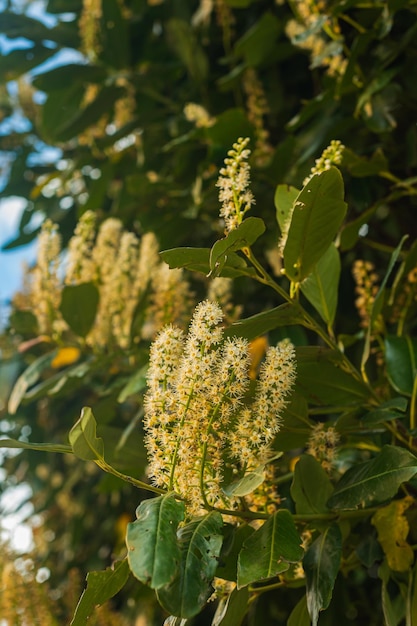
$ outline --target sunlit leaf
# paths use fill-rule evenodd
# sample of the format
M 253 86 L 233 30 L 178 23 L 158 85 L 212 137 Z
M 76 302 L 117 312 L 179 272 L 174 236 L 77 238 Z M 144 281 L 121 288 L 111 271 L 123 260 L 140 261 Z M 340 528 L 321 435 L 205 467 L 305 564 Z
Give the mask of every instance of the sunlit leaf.
M 0 439 L 0 448 L 25 449 L 45 452 L 62 453 L 72 453 L 72 449 L 71 446 L 63 444 L 39 443 L 34 443 L 18 440 L 6 438 L 4 439 Z
M 275 308 L 235 322 L 225 330 L 225 336 L 237 336 L 244 337 L 251 340 L 272 330 L 281 326 L 300 324 L 304 319 L 303 313 L 301 308 L 296 302 L 283 304 Z
M 143 501 L 136 510 L 137 520 L 128 524 L 126 540 L 128 551 L 128 559 L 130 568 L 134 575 L 143 583 L 148 585 L 154 589 L 158 589 L 170 583 L 177 574 L 180 566 L 181 554 L 177 539 L 177 527 L 184 517 L 184 504 L 176 499 L 172 493 L 152 499 Z
M 306 553 L 303 561 L 303 565 L 306 576 L 307 589 L 306 593 L 308 610 L 312 621 L 312 626 L 317 626 L 320 611 L 325 609 L 329 606 L 332 596 L 333 589 L 340 564 L 342 549 L 342 539 L 339 527 L 335 523 L 326 529 L 311 545 Z
M 376 527 L 378 534 L 378 540 L 382 547 L 386 556 L 389 567 L 394 571 L 403 572 L 409 570 L 413 564 L 414 558 L 413 548 L 407 543 L 407 539 L 410 529 L 408 521 L 404 515 L 405 511 L 410 507 L 413 502 L 412 498 L 409 496 L 400 500 L 395 500 L 385 507 L 378 510 L 373 516 L 371 522 Z
M 93 461 L 104 459 L 104 450 L 103 439 L 96 437 L 96 422 L 93 414 L 90 408 L 84 407 L 81 412 L 81 416 L 72 428 L 69 434 L 69 441 L 75 455 L 84 460 L 91 460 Z
M 17 380 L 9 399 L 8 406 L 8 411 L 11 415 L 15 414 L 28 389 L 38 381 L 44 371 L 48 369 L 56 355 L 57 351 L 55 350 L 47 354 L 43 355 L 34 361 L 20 376 Z
M 178 534 L 178 543 L 180 551 L 180 564 L 174 579 L 166 586 L 158 588 L 157 593 L 160 603 L 166 610 L 174 615 L 185 618 L 190 618 L 199 613 L 212 593 L 211 583 L 216 571 L 223 539 L 222 532 L 223 521 L 221 515 L 216 512 L 212 512 L 202 517 L 192 521 L 179 529 Z
M 292 210 L 295 201 L 301 190 L 289 185 L 281 184 L 276 187 L 274 200 L 276 209 L 276 215 L 281 231 L 284 231 L 288 225 Z
M 85 626 L 96 607 L 101 605 L 114 596 L 123 588 L 129 576 L 129 567 L 126 558 L 124 560 L 114 563 L 112 567 L 108 568 L 104 571 L 92 571 L 87 574 L 87 586 L 80 599 L 77 606 L 72 620 L 69 626 Z
M 217 241 L 213 246 L 210 253 L 210 268 L 212 277 L 220 275 L 230 253 L 252 245 L 265 231 L 265 223 L 259 218 L 253 217 L 249 217 L 242 222 L 237 228 L 229 232 L 226 237 Z
M 301 546 L 301 541 L 290 513 L 285 510 L 279 510 L 269 517 L 263 526 L 250 536 L 245 542 L 239 556 L 238 567 L 238 589 L 251 583 L 271 578 L 288 569 L 290 562 L 298 562 L 303 556 L 304 552 Z
M 345 510 L 368 506 L 386 501 L 396 494 L 401 484 L 411 479 L 417 472 L 417 458 L 405 449 L 390 445 L 385 445 L 377 456 L 371 460 L 359 464 L 352 467 L 345 473 L 337 484 L 334 492 L 327 503 L 330 508 Z

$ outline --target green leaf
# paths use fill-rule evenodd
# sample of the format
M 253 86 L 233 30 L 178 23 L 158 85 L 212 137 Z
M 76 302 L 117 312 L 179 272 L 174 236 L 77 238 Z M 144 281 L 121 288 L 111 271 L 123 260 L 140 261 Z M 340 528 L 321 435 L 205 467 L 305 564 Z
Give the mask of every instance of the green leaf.
M 216 571 L 223 539 L 221 532 L 223 524 L 221 515 L 216 512 L 212 512 L 202 517 L 197 519 L 180 528 L 178 532 L 178 540 L 181 552 L 181 560 L 179 569 L 175 578 L 169 585 L 158 589 L 157 596 L 162 606 L 171 613 L 179 617 L 190 618 L 199 613 L 212 593 L 211 583 Z
M 146 389 L 146 374 L 148 367 L 147 365 L 133 374 L 129 379 L 126 385 L 122 389 L 118 396 L 117 401 L 120 403 L 126 402 L 124 401 L 131 396 L 136 394 Z
M 407 409 L 408 403 L 407 399 L 403 397 L 398 397 L 392 399 L 381 405 L 378 408 L 367 413 L 361 417 L 361 422 L 367 426 L 403 418 Z
M 411 582 L 408 588 L 407 607 L 407 626 L 417 626 L 417 562 L 413 569 Z
M 49 368 L 57 353 L 57 349 L 38 358 L 23 372 L 17 380 L 9 399 L 8 406 L 8 412 L 11 416 L 15 414 L 28 389 L 38 381 L 43 372 Z
M 207 57 L 192 26 L 188 22 L 176 18 L 172 18 L 166 22 L 165 27 L 168 37 L 168 41 L 174 52 L 185 66 L 190 76 L 196 83 L 200 83 L 206 80 L 209 68 L 209 65 Z
M 227 598 L 221 598 L 212 622 L 211 626 L 240 626 L 249 608 L 249 592 L 247 587 L 239 590 L 235 589 L 233 591 Z
M 369 391 L 366 385 L 358 378 L 353 377 L 350 373 L 344 370 L 342 355 L 338 352 L 314 346 L 296 347 L 297 359 L 297 371 L 296 390 L 310 402 L 319 405 L 330 405 L 334 404 L 338 406 L 364 402 L 369 396 Z
M 71 446 L 63 444 L 39 443 L 32 443 L 19 440 L 4 438 L 6 439 L 0 439 L 0 448 L 28 449 L 29 450 L 41 451 L 59 453 L 72 453 L 72 449 Z
M 402 337 L 387 335 L 385 339 L 385 357 L 389 382 L 397 392 L 410 396 L 412 395 L 415 379 L 417 372 L 417 340 L 408 336 Z
M 79 83 L 84 86 L 90 83 L 99 83 L 105 80 L 106 76 L 106 72 L 104 68 L 98 66 L 92 65 L 70 63 L 67 65 L 61 66 L 40 74 L 33 78 L 32 83 L 35 88 L 47 93 L 55 91 L 60 91 L 64 85 Z
M 104 459 L 104 447 L 103 440 L 96 437 L 96 422 L 93 414 L 90 408 L 84 407 L 81 411 L 81 416 L 69 432 L 69 441 L 73 451 L 76 456 L 84 460 L 90 460 L 95 461 Z
M 234 52 L 238 57 L 242 57 L 247 65 L 255 67 L 268 60 L 274 53 L 276 49 L 277 41 L 282 26 L 277 17 L 267 10 L 255 23 L 252 27 L 248 29 L 242 37 L 235 44 Z
M 328 325 L 332 325 L 334 321 L 337 306 L 339 281 L 341 269 L 340 255 L 333 242 L 328 249 L 316 264 L 312 272 L 301 284 L 301 291 Z
M 288 569 L 288 562 L 296 562 L 302 559 L 304 552 L 301 546 L 301 541 L 290 513 L 284 509 L 278 511 L 271 515 L 262 527 L 255 532 L 244 542 L 242 550 L 239 555 L 238 566 L 238 576 L 237 585 L 238 589 L 252 583 L 271 578 Z
M 400 485 L 409 480 L 417 473 L 417 458 L 405 449 L 386 444 L 377 456 L 371 460 L 352 467 L 342 476 L 327 504 L 331 509 L 345 510 L 354 509 L 380 503 L 388 500 L 396 494 Z
M 92 328 L 96 316 L 99 299 L 99 292 L 97 288 L 92 282 L 87 283 L 82 283 L 78 285 L 68 285 L 63 288 L 60 309 L 62 316 L 73 332 L 77 335 L 84 338 Z
M 126 541 L 128 549 L 128 559 L 130 568 L 134 575 L 143 583 L 154 589 L 158 589 L 170 583 L 178 573 L 181 556 L 176 534 L 178 525 L 184 518 L 184 504 L 175 499 L 175 495 L 171 493 L 152 499 L 143 501 L 136 510 L 137 520 L 128 524 L 127 529 Z
M 51 135 L 51 139 L 61 142 L 68 141 L 78 135 L 97 122 L 103 114 L 110 112 L 116 102 L 125 95 L 125 88 L 115 85 L 109 85 L 103 87 L 92 102 L 82 109 L 77 108 L 75 115 L 62 119 L 62 124 L 55 128 Z
M 324 513 L 328 511 L 327 502 L 333 491 L 333 487 L 331 481 L 319 462 L 313 456 L 306 454 L 302 454 L 295 466 L 293 482 L 291 486 L 291 495 L 295 503 L 297 514 Z
M 315 265 L 327 250 L 338 232 L 346 213 L 347 206 L 344 200 L 344 188 L 342 176 L 337 168 L 331 167 L 330 169 L 313 176 L 297 197 L 294 203 L 291 220 L 284 248 L 284 261 L 286 274 L 291 281 L 300 282 L 310 274 Z
M 230 253 L 252 245 L 265 231 L 265 225 L 262 219 L 254 217 L 249 217 L 242 222 L 237 228 L 229 232 L 227 236 L 214 244 L 211 250 L 209 263 L 212 277 L 219 275 L 227 261 L 228 256 Z
M 293 609 L 289 618 L 286 626 L 311 626 L 311 624 L 307 606 L 307 600 L 305 594 Z
M 292 209 L 295 201 L 300 192 L 300 190 L 289 185 L 281 184 L 277 186 L 274 199 L 277 221 L 282 232 L 286 229 L 291 215 Z
M 130 40 L 129 23 L 124 17 L 120 3 L 116 0 L 106 0 L 102 5 L 102 26 L 101 31 L 102 43 L 100 53 L 100 57 L 106 65 L 119 70 L 127 69 L 130 63 Z
M 308 610 L 312 621 L 312 626 L 317 626 L 320 611 L 326 609 L 329 605 L 331 600 L 333 589 L 340 564 L 342 549 L 342 539 L 339 527 L 335 523 L 324 531 L 311 545 L 306 553 L 303 561 L 303 565 L 306 576 L 306 583 L 307 589 L 306 594 Z
M 69 626 L 84 626 L 94 611 L 95 607 L 101 605 L 114 596 L 123 588 L 129 577 L 129 568 L 127 559 L 115 563 L 104 571 L 92 571 L 87 574 L 87 586 L 82 595 L 76 608 L 74 616 Z
M 216 572 L 217 577 L 233 582 L 237 582 L 237 568 L 239 555 L 246 539 L 255 532 L 254 528 L 248 524 L 244 523 L 238 526 L 224 525 L 224 539 L 219 559 L 219 563 Z
M 242 497 L 251 493 L 265 481 L 265 465 L 262 465 L 250 471 L 249 471 L 241 478 L 233 482 L 223 489 L 224 493 L 228 496 Z M 278 458 L 283 455 L 281 452 L 273 458 Z M 272 458 L 267 461 L 272 462 Z
M 210 266 L 209 262 L 211 249 L 205 248 L 198 248 L 182 247 L 164 251 L 160 253 L 161 258 L 168 264 L 170 268 L 175 268 L 180 267 L 207 275 L 210 271 Z M 255 275 L 255 268 L 249 268 L 243 258 L 233 252 L 228 254 L 226 263 L 223 267 L 221 274 L 222 276 L 231 278 L 244 275 Z
M 7 55 L 2 55 L 0 58 L 0 74 L 3 83 L 11 80 L 15 80 L 33 68 L 40 64 L 51 56 L 57 51 L 39 44 L 35 44 L 32 48 L 19 49 L 10 51 Z
M 370 348 L 372 335 L 375 323 L 383 307 L 385 294 L 385 288 L 389 277 L 397 261 L 403 245 L 409 235 L 405 235 L 401 240 L 399 244 L 392 254 L 390 260 L 386 273 L 382 281 L 379 289 L 375 297 L 370 314 L 370 322 L 369 322 L 365 338 L 365 343 L 361 363 L 361 369 L 364 369 L 370 353 Z
M 225 330 L 225 337 L 237 336 L 246 338 L 251 340 L 281 326 L 294 325 L 300 324 L 304 321 L 303 311 L 297 302 L 292 303 L 286 303 L 268 311 L 263 312 L 242 320 L 238 320 Z
M 220 151 L 229 150 L 231 145 L 235 142 L 237 137 L 252 137 L 254 131 L 253 127 L 248 120 L 245 111 L 240 108 L 232 108 L 226 110 L 218 115 L 214 124 L 205 130 L 208 140 L 212 143 L 216 150 Z

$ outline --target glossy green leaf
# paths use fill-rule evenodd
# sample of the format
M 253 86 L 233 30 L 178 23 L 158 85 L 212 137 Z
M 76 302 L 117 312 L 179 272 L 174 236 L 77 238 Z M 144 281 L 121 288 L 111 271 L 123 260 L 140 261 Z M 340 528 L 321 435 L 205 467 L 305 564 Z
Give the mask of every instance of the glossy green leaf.
M 300 192 L 300 190 L 292 186 L 284 184 L 279 184 L 276 189 L 274 199 L 276 210 L 277 221 L 282 232 L 286 229 L 291 215 L 292 209 L 295 201 Z
M 406 395 L 411 396 L 415 382 L 417 371 L 417 340 L 408 336 L 402 337 L 387 335 L 385 339 L 385 356 L 388 378 L 391 385 L 398 392 Z
M 315 308 L 325 322 L 331 326 L 334 321 L 337 306 L 339 281 L 341 269 L 340 255 L 333 242 L 314 267 L 311 273 L 301 284 L 301 290 L 303 294 Z
M 262 465 L 246 473 L 239 479 L 234 481 L 230 484 L 223 488 L 223 490 L 227 496 L 242 497 L 251 493 L 265 481 L 265 465 Z M 283 455 L 282 453 L 278 454 L 268 460 L 269 463 Z
M 92 571 L 87 574 L 87 586 L 82 595 L 78 603 L 72 620 L 69 626 L 84 626 L 94 612 L 94 609 L 102 604 L 114 596 L 123 588 L 127 581 L 129 576 L 129 567 L 126 559 L 115 563 L 104 571 Z
M 161 258 L 168 264 L 170 268 L 175 268 L 180 267 L 207 275 L 210 271 L 210 266 L 209 262 L 210 256 L 210 249 L 206 248 L 197 248 L 183 247 L 181 248 L 176 248 L 164 251 L 160 253 Z M 221 272 L 221 276 L 228 277 L 235 277 L 243 275 L 255 275 L 255 269 L 249 268 L 243 258 L 233 252 L 228 254 L 227 260 Z
M 75 285 L 68 285 L 63 288 L 60 309 L 62 316 L 73 332 L 77 335 L 84 338 L 91 329 L 96 316 L 99 299 L 99 293 L 98 289 L 92 282 Z
M 229 232 L 227 236 L 214 244 L 211 250 L 209 263 L 212 277 L 220 275 L 230 253 L 240 250 L 245 247 L 250 247 L 265 231 L 265 225 L 262 219 L 254 217 L 249 217 L 242 222 L 237 228 Z
M 379 454 L 369 461 L 364 462 L 350 468 L 341 478 L 327 504 L 331 509 L 346 510 L 369 506 L 386 501 L 396 494 L 401 484 L 411 479 L 417 472 L 417 458 L 405 449 L 386 444 Z
M 130 568 L 134 575 L 143 583 L 154 589 L 158 589 L 170 583 L 178 573 L 181 558 L 180 549 L 177 539 L 177 532 L 178 524 L 184 519 L 184 504 L 176 499 L 172 493 L 144 501 L 138 507 L 136 512 L 137 520 L 128 524 L 127 529 L 126 541 L 128 549 L 128 559 Z
M 4 439 L 0 439 L 0 448 L 26 449 L 31 450 L 47 452 L 60 453 L 72 453 L 72 449 L 71 446 L 63 444 L 39 443 L 26 442 L 24 441 L 6 438 Z
M 212 622 L 211 626 L 240 626 L 249 608 L 249 592 L 247 587 L 238 590 L 234 588 L 233 592 L 226 598 L 221 598 Z
M 28 389 L 38 381 L 44 371 L 50 367 L 52 361 L 55 357 L 57 353 L 57 349 L 36 359 L 20 376 L 17 380 L 9 399 L 8 406 L 8 411 L 11 415 L 15 414 L 25 395 Z
M 293 303 L 286 303 L 275 308 L 235 322 L 225 330 L 225 336 L 237 336 L 244 337 L 249 340 L 256 338 L 276 328 L 283 326 L 301 324 L 304 319 L 302 308 L 295 302 Z
M 343 369 L 342 355 L 338 352 L 312 346 L 297 347 L 297 372 L 296 389 L 299 394 L 304 396 L 309 402 L 319 405 L 346 405 L 364 402 L 369 396 L 369 391 L 366 384 Z
M 305 398 L 296 393 L 292 393 L 289 404 L 284 409 L 281 415 L 282 419 L 282 425 L 274 440 L 274 446 L 276 450 L 287 451 L 292 450 L 295 448 L 304 448 L 311 433 L 311 429 L 314 425 L 313 421 L 308 418 L 308 406 Z
M 84 460 L 91 460 L 94 461 L 104 459 L 104 447 L 103 440 L 96 437 L 96 422 L 93 414 L 90 408 L 84 407 L 81 411 L 81 416 L 69 432 L 69 441 L 73 451 L 76 456 Z
M 367 413 L 363 416 L 361 418 L 362 423 L 367 426 L 372 424 L 372 425 L 406 417 L 404 416 L 407 409 L 408 403 L 407 399 L 403 397 L 399 397 L 391 399 L 377 408 Z
M 384 626 L 399 626 L 405 616 L 406 608 L 403 595 L 404 594 L 398 593 L 398 589 L 391 577 L 391 571 L 386 561 L 383 561 L 378 570 L 378 575 L 381 579 L 382 583 L 381 588 L 381 602 L 384 619 Z
M 333 486 L 327 474 L 318 461 L 313 456 L 303 453 L 296 464 L 294 471 L 294 476 L 291 488 L 291 495 L 295 503 L 297 514 L 323 513 L 328 511 L 327 502 L 333 491 Z
M 343 180 L 339 171 L 332 166 L 330 169 L 313 176 L 295 200 L 283 254 L 286 274 L 291 281 L 300 282 L 310 274 L 316 264 L 326 251 L 337 234 L 346 213 L 347 206 L 344 200 L 344 189 Z
M 157 592 L 158 598 L 161 604 L 168 612 L 179 617 L 190 618 L 199 613 L 212 593 L 211 583 L 216 571 L 223 539 L 222 532 L 223 521 L 221 515 L 216 512 L 212 512 L 195 520 L 180 528 L 178 532 L 178 544 L 181 552 L 179 568 L 175 577 L 169 585 L 159 588 Z
M 238 562 L 238 574 L 237 587 L 241 588 L 251 583 L 271 578 L 288 569 L 290 562 L 296 562 L 302 559 L 304 552 L 301 546 L 301 541 L 290 513 L 284 509 L 276 512 L 268 518 L 264 525 L 249 537 L 244 543 Z
M 307 589 L 306 594 L 308 611 L 312 622 L 312 626 L 317 626 L 320 611 L 325 609 L 329 606 L 332 596 L 333 589 L 340 564 L 342 549 L 342 536 L 339 528 L 335 523 L 326 529 L 311 545 L 307 551 L 303 561 L 303 565 L 306 577 L 306 583 Z

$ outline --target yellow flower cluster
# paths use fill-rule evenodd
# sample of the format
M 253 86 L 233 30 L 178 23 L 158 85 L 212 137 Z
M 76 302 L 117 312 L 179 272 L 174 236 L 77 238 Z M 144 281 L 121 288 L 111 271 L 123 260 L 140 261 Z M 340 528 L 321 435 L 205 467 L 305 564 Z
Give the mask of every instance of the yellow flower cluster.
M 242 221 L 245 214 L 255 202 L 253 195 L 249 188 L 250 180 L 250 167 L 247 161 L 250 155 L 250 150 L 246 148 L 249 142 L 249 138 L 239 138 L 228 153 L 228 157 L 224 161 L 225 167 L 220 169 L 220 175 L 216 184 L 219 189 L 219 200 L 222 204 L 220 215 L 224 220 L 225 224 L 225 232 L 227 233 L 237 228 Z
M 196 103 L 190 103 L 185 104 L 184 111 L 184 115 L 187 121 L 194 123 L 197 128 L 207 128 L 211 126 L 216 122 L 215 118 L 211 117 L 207 110 L 203 106 Z
M 61 241 L 56 227 L 47 219 L 40 233 L 37 264 L 33 270 L 25 305 L 32 309 L 37 319 L 40 333 L 53 337 L 60 336 L 69 330 L 59 311 L 63 286 L 93 282 L 99 289 L 99 304 L 94 324 L 86 339 L 88 345 L 101 351 L 112 344 L 124 349 L 131 347 L 132 335 L 148 338 L 153 337 L 169 318 L 182 325 L 189 317 L 191 298 L 188 282 L 184 279 L 182 270 L 170 270 L 166 264 L 160 261 L 158 254 L 158 244 L 153 233 L 144 234 L 140 240 L 134 233 L 125 231 L 120 220 L 113 218 L 106 219 L 97 231 L 95 213 L 87 210 L 80 219 L 68 246 L 67 256 L 64 265 L 61 259 Z M 142 327 L 133 331 L 132 326 L 139 303 L 143 305 Z
M 352 272 L 356 285 L 355 289 L 357 296 L 355 304 L 361 320 L 360 323 L 361 327 L 366 328 L 369 326 L 372 307 L 378 290 L 378 277 L 375 272 L 375 268 L 372 262 L 361 260 L 357 260 L 353 263 Z
M 295 0 L 292 4 L 297 18 L 289 21 L 286 27 L 286 33 L 294 45 L 309 51 L 311 59 L 311 68 L 324 67 L 328 75 L 334 77 L 343 76 L 347 65 L 347 60 L 343 54 L 343 39 L 337 21 L 326 14 L 326 3 L 322 0 Z
M 270 112 L 269 107 L 262 84 L 253 68 L 250 67 L 246 69 L 243 78 L 243 88 L 247 97 L 246 103 L 249 121 L 253 124 L 255 131 L 255 139 L 256 139 L 253 157 L 256 164 L 261 167 L 268 165 L 271 160 L 273 153 L 273 148 L 269 140 L 269 132 L 264 123 L 264 116 Z
M 307 453 L 311 455 L 319 461 L 322 466 L 326 471 L 330 471 L 333 467 L 336 456 L 337 447 L 339 443 L 340 437 L 336 430 L 332 427 L 325 428 L 324 423 L 318 423 L 313 428 L 307 444 Z
M 340 165 L 342 161 L 345 147 L 339 140 L 332 140 L 329 145 L 324 150 L 319 158 L 315 162 L 315 166 L 311 170 L 311 174 L 303 181 L 303 185 L 306 185 L 311 178 L 316 174 L 319 174 L 329 169 L 333 165 Z
M 285 405 L 295 377 L 294 349 L 288 341 L 268 350 L 263 364 L 254 399 L 250 406 L 243 403 L 249 384 L 250 355 L 248 342 L 241 338 L 224 339 L 221 324 L 224 315 L 218 304 L 206 300 L 197 306 L 187 335 L 171 325 L 162 330 L 151 346 L 144 422 L 146 433 L 145 441 L 149 459 L 149 475 L 157 486 L 175 490 L 186 499 L 191 515 L 202 509 L 214 506 L 235 506 L 233 499 L 228 499 L 223 492 L 225 466 L 239 473 L 268 462 L 271 441 L 280 426 L 279 415 Z

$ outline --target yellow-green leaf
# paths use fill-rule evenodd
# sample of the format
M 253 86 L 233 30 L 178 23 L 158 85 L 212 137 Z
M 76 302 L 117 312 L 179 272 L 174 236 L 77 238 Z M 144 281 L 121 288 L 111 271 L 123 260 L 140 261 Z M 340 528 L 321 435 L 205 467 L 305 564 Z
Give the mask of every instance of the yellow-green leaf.
M 372 518 L 372 524 L 376 527 L 378 534 L 378 539 L 385 553 L 389 567 L 394 571 L 402 572 L 408 570 L 412 565 L 414 558 L 413 550 L 407 542 L 407 538 L 409 531 L 409 524 L 404 514 L 414 500 L 408 496 L 403 499 L 394 501 L 377 511 Z

